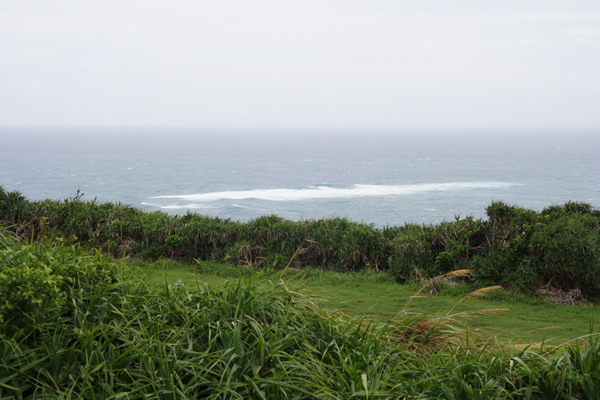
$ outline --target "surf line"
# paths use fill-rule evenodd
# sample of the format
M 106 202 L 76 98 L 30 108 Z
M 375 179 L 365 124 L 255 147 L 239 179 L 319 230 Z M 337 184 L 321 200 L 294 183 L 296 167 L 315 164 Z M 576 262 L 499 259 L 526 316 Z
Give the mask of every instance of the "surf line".
M 315 186 L 299 189 L 291 189 L 283 188 L 212 192 L 207 193 L 172 195 L 154 196 L 153 199 L 176 199 L 197 202 L 208 202 L 222 200 L 239 200 L 254 199 L 272 201 L 294 201 L 318 199 L 400 195 L 408 195 L 431 192 L 485 189 L 504 189 L 516 186 L 524 186 L 523 184 L 507 182 L 450 182 L 448 183 L 432 183 L 401 185 L 372 185 L 358 184 L 347 187 Z

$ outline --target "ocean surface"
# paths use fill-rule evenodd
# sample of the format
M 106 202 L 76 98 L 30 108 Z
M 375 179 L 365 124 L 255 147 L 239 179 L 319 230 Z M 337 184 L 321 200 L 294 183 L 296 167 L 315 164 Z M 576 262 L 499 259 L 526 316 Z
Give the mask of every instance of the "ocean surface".
M 243 221 L 247 221 L 263 215 L 276 214 L 292 220 L 341 217 L 378 226 L 389 226 L 407 223 L 433 223 L 468 215 L 485 217 L 485 209 L 494 199 L 538 210 L 571 200 L 585 202 L 600 208 L 600 130 L 512 130 L 476 129 L 363 131 L 240 130 L 180 129 L 0 128 L 0 185 L 7 191 L 17 190 L 31 199 L 63 199 L 74 196 L 78 189 L 85 194 L 84 199 L 122 203 L 147 210 L 178 214 L 191 212 Z

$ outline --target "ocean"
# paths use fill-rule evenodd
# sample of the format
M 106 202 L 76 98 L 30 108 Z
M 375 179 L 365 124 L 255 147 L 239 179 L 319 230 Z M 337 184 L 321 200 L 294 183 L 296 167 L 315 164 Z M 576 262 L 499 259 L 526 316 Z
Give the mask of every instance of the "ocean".
M 600 208 L 600 130 L 437 129 L 366 130 L 238 130 L 163 128 L 142 129 L 96 128 L 5 128 L 0 128 L 0 185 L 7 191 L 17 190 L 31 199 L 63 199 L 74 196 L 78 190 L 85 194 L 83 199 L 123 203 L 146 210 L 178 214 L 190 212 L 242 221 L 247 221 L 263 215 L 275 214 L 291 220 L 341 217 L 381 227 L 409 223 L 426 224 L 452 220 L 457 216 L 485 217 L 485 207 L 495 200 L 538 210 L 571 200 L 585 202 Z

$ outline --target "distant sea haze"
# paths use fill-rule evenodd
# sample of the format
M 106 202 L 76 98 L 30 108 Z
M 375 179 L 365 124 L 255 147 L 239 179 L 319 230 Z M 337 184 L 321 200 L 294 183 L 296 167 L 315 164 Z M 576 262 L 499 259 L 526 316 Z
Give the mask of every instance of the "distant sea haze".
M 600 205 L 600 131 L 463 131 L 459 130 L 362 132 L 232 131 L 148 129 L 17 129 L 1 128 L 0 183 L 6 190 L 18 190 L 31 199 L 63 199 L 74 195 L 78 188 L 86 194 L 84 198 L 121 203 L 151 211 L 174 213 L 197 212 L 206 215 L 245 221 L 264 215 L 274 214 L 294 220 L 303 219 L 341 217 L 382 226 L 408 223 L 433 223 L 468 215 L 485 217 L 485 207 L 495 200 L 537 209 L 574 200 Z

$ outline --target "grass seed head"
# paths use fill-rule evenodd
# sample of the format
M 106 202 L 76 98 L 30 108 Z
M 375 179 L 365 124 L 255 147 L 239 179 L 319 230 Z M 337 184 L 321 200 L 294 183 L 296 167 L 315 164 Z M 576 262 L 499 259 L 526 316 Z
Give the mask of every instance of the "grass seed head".
M 473 270 L 469 269 L 458 269 L 460 270 L 455 270 L 450 272 L 445 275 L 447 276 L 464 278 L 472 276 Z
M 503 287 L 499 285 L 494 285 L 496 286 L 491 286 L 482 288 L 474 291 L 468 294 L 470 295 L 467 296 L 484 296 L 491 292 L 503 289 Z

